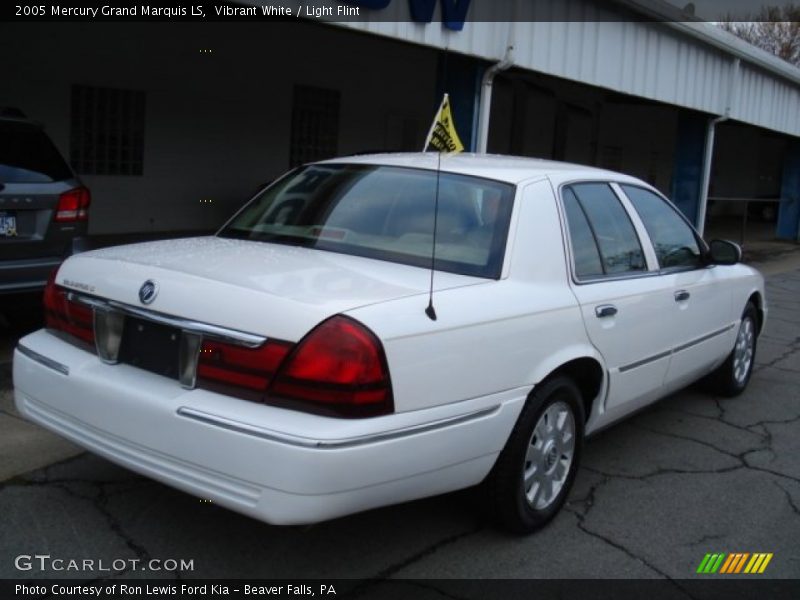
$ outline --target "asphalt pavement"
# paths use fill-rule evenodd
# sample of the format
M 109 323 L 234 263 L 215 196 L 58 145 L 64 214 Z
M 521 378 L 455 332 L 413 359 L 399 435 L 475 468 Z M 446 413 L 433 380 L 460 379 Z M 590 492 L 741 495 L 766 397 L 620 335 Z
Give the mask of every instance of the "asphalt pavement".
M 697 579 L 696 570 L 707 553 L 773 553 L 761 578 L 800 578 L 800 273 L 796 254 L 793 262 L 766 264 L 769 320 L 759 342 L 754 375 L 746 393 L 734 399 L 714 398 L 690 387 L 587 441 L 580 472 L 566 507 L 548 527 L 525 538 L 498 532 L 481 516 L 472 493 L 462 492 L 376 510 L 309 527 L 272 527 L 138 476 L 73 446 L 18 419 L 12 406 L 9 342 L 0 356 L 0 466 L 0 577 L 102 577 L 366 578 L 376 584 L 389 578 L 634 578 Z M 121 567 L 110 571 L 58 571 L 35 564 L 21 571 L 18 556 L 38 554 L 67 559 L 89 559 Z M 169 561 L 192 561 L 192 569 L 141 570 L 152 558 L 174 567 Z

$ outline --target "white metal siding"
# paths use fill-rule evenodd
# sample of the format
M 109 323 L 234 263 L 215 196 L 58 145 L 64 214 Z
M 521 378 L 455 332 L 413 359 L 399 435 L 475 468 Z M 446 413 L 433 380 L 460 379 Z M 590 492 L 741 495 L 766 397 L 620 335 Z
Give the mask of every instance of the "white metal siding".
M 800 90 L 797 86 L 789 85 L 758 68 L 743 64 L 740 70 L 740 85 L 738 93 L 734 95 L 731 117 L 738 120 L 755 123 L 768 128 L 789 133 L 793 135 L 800 135 Z M 755 120 L 754 115 L 761 115 L 763 120 Z
M 574 19 L 609 18 L 613 13 L 600 9 L 587 0 L 553 0 L 531 3 L 520 0 L 496 0 L 492 2 L 473 2 L 463 32 L 453 32 L 443 27 L 438 2 L 432 24 L 411 23 L 407 1 L 394 0 L 386 10 L 367 13 L 366 21 L 335 24 L 360 31 L 453 51 L 493 61 L 502 59 L 509 43 L 513 43 L 515 66 L 657 101 L 716 114 L 723 114 L 727 106 L 732 62 L 737 55 L 742 59 L 737 91 L 731 103 L 731 117 L 741 121 L 800 137 L 800 71 L 737 40 L 707 23 L 668 23 L 598 20 L 547 21 L 541 19 L 566 12 Z M 531 18 L 539 21 L 494 22 L 477 20 L 501 4 L 515 3 L 518 19 Z

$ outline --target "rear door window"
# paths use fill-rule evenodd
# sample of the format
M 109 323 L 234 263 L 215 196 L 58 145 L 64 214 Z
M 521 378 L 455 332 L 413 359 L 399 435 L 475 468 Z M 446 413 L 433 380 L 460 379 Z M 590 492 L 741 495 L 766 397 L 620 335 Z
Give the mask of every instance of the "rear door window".
M 571 241 L 576 277 L 580 279 L 623 275 L 645 271 L 647 269 L 642 248 L 632 223 L 625 209 L 609 185 L 605 183 L 580 183 L 563 188 L 562 195 Z

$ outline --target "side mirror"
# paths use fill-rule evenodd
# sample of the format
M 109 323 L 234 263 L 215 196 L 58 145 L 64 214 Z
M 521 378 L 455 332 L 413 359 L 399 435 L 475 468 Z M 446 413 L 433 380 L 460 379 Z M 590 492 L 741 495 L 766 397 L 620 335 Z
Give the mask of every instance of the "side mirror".
M 709 247 L 709 254 L 711 263 L 721 265 L 733 265 L 739 263 L 742 258 L 742 251 L 739 245 L 731 241 L 715 239 L 710 242 Z

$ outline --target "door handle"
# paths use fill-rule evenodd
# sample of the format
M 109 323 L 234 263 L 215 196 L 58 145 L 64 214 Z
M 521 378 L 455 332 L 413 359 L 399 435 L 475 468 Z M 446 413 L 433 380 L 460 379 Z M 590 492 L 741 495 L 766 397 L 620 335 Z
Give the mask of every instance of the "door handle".
M 618 310 L 614 305 L 606 304 L 608 305 L 600 305 L 595 308 L 595 313 L 597 318 L 601 318 L 613 316 L 617 314 Z
M 690 298 L 690 294 L 688 291 L 684 290 L 680 290 L 676 292 L 675 291 L 674 297 L 676 302 L 685 301 L 689 299 Z

